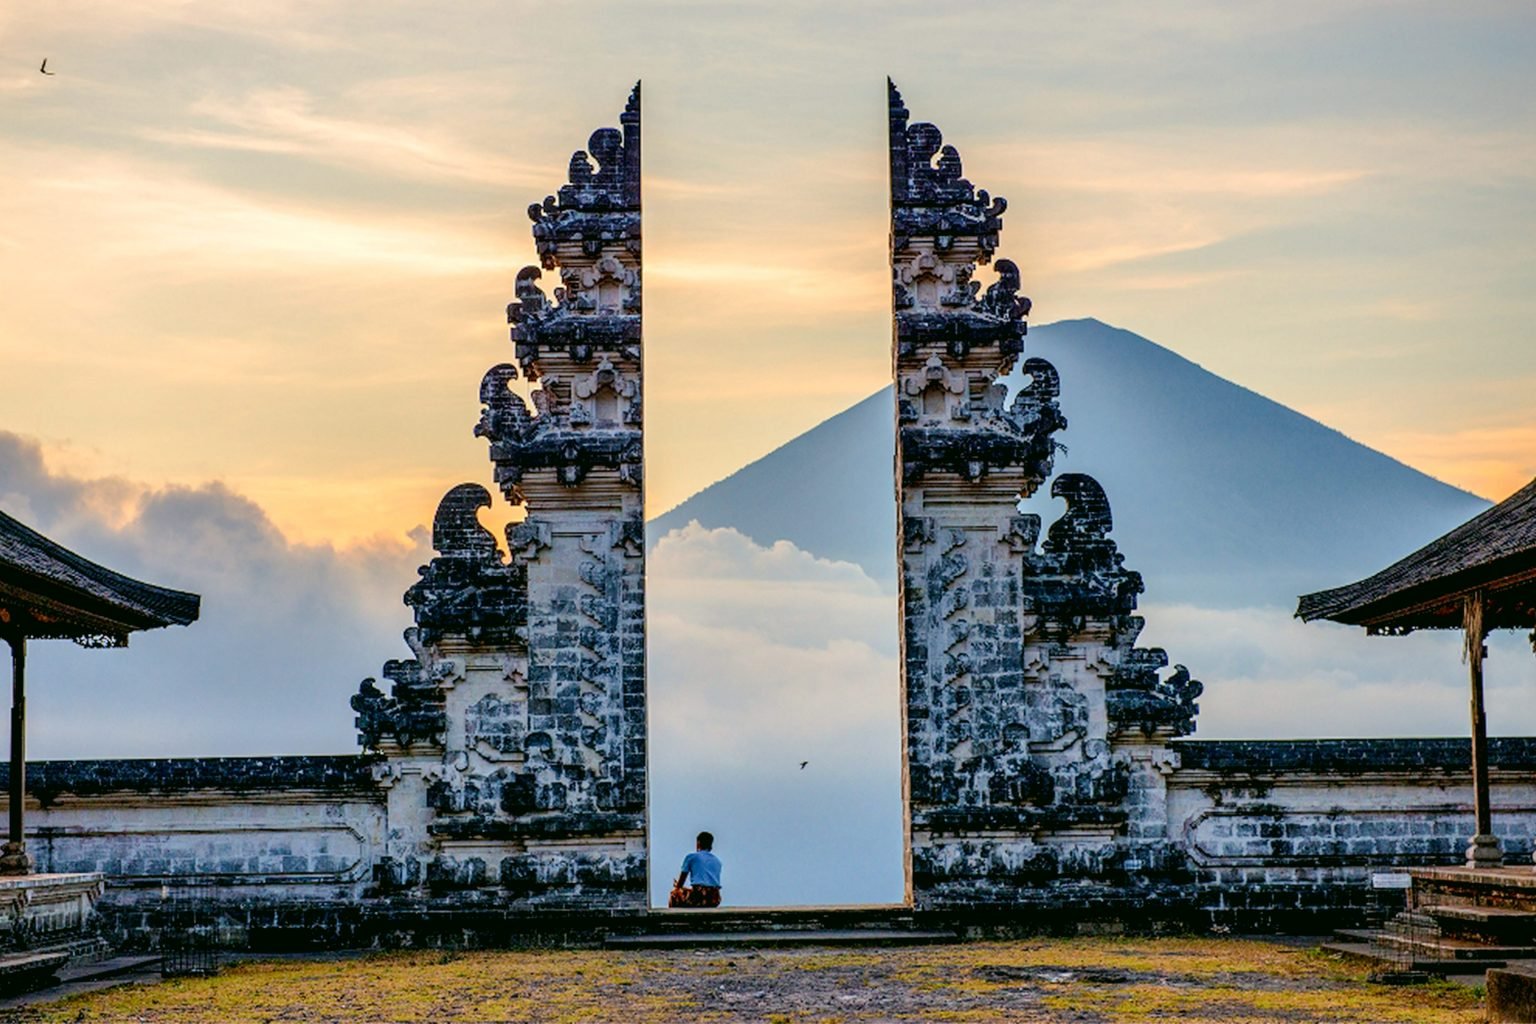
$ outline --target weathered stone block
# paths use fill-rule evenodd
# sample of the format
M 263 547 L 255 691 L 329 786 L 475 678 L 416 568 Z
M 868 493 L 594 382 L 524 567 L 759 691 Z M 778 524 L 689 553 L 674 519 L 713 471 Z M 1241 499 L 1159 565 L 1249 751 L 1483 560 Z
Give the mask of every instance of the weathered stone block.
M 1533 1024 L 1536 1020 L 1536 972 L 1528 968 L 1508 967 L 1491 969 L 1486 972 L 1485 986 L 1487 1020 L 1501 1024 Z

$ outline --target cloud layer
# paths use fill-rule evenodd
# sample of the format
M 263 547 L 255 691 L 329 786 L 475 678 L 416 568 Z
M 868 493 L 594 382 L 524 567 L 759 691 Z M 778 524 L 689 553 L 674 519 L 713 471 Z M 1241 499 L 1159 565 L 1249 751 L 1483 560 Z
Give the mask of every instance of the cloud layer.
M 1142 606 L 1148 625 L 1140 642 L 1166 648 L 1175 661 L 1186 663 L 1206 684 L 1198 724 L 1198 738 L 1461 736 L 1470 732 L 1466 667 L 1460 661 L 1461 635 L 1431 631 L 1400 637 L 1367 637 L 1361 629 L 1328 623 L 1303 623 L 1291 616 L 1292 609 L 1275 607 L 1217 609 L 1155 604 Z M 1485 679 L 1489 731 L 1500 735 L 1536 735 L 1536 661 L 1525 635 L 1505 632 L 1490 637 Z
M 147 488 L 119 478 L 85 479 L 49 472 L 37 443 L 0 432 L 0 509 L 87 556 L 134 577 L 202 594 L 202 616 L 194 625 L 135 635 L 127 650 L 85 650 L 64 642 L 35 643 L 29 665 L 29 754 L 37 758 L 322 753 L 357 749 L 347 701 L 361 677 L 376 674 L 382 659 L 400 654 L 398 635 L 411 622 L 399 596 L 426 555 L 421 535 L 341 550 L 289 542 L 256 504 L 215 482 L 196 487 Z

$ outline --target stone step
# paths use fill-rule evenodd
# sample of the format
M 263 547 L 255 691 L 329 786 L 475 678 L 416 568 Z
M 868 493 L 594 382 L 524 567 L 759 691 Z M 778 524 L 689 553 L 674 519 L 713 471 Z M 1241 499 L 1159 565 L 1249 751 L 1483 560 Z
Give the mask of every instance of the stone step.
M 1335 932 L 1336 937 L 1344 942 L 1372 944 L 1392 950 L 1399 950 L 1430 959 L 1480 961 L 1523 959 L 1536 958 L 1536 945 L 1496 945 L 1482 942 L 1438 936 L 1417 937 L 1389 932 L 1358 929 L 1340 929 Z
M 1378 930 L 1395 935 L 1405 935 L 1418 938 L 1435 937 L 1441 935 L 1443 930 L 1441 923 L 1429 916 L 1413 913 L 1402 913 L 1382 923 Z
M 675 932 L 638 935 L 610 935 L 605 940 L 605 947 L 613 949 L 762 948 L 804 946 L 887 946 L 945 944 L 960 941 L 954 932 L 872 927 L 847 929 L 783 929 L 748 931 Z
M 51 984 L 52 978 L 71 958 L 66 952 L 19 952 L 0 955 L 0 992 L 9 993 L 24 991 Z
M 1343 941 L 1334 941 L 1321 944 L 1324 951 L 1340 955 L 1350 959 L 1391 968 L 1400 971 L 1414 971 L 1440 975 L 1481 975 L 1488 969 L 1505 967 L 1507 962 L 1498 960 L 1485 960 L 1445 959 L 1430 957 L 1416 957 L 1401 959 L 1382 956 L 1381 948 L 1369 942 Z
M 60 984 L 71 984 L 92 982 L 150 969 L 158 965 L 161 959 L 159 955 L 137 955 L 112 957 L 93 961 L 73 963 L 59 970 L 57 976 Z
M 725 908 L 681 910 L 656 908 L 646 915 L 643 927 L 648 934 L 715 932 L 848 930 L 870 928 L 909 930 L 920 927 L 908 907 L 820 908 Z
M 1506 908 L 1453 904 L 1426 908 L 1439 924 L 1445 936 L 1500 945 L 1516 945 L 1529 944 L 1536 940 L 1536 913 Z
M 1536 926 L 1536 912 L 1508 908 L 1450 904 L 1424 907 L 1426 913 L 1435 918 L 1448 918 L 1456 920 L 1483 923 L 1522 923 Z
M 1438 922 L 1431 914 L 1421 911 L 1404 911 L 1389 919 L 1386 923 L 1386 927 L 1391 930 L 1435 931 L 1440 927 Z
M 1341 928 L 1334 931 L 1335 939 L 1342 942 L 1372 944 L 1380 944 L 1388 933 L 1380 930 L 1361 928 Z
M 0 955 L 0 975 L 8 976 L 43 971 L 52 973 L 65 965 L 69 959 L 69 954 L 61 952 L 20 952 Z

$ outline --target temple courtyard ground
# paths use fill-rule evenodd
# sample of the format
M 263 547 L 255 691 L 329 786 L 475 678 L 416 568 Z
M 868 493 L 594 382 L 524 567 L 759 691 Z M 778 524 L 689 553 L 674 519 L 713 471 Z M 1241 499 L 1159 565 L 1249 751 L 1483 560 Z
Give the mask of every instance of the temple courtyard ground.
M 373 954 L 342 959 L 260 961 L 228 965 L 215 977 L 128 985 L 2 1012 L 6 1020 L 44 1022 L 424 1022 L 658 1022 L 846 1022 L 889 1021 L 1188 1022 L 1470 1022 L 1482 1020 L 1480 989 L 1441 982 L 1403 988 L 1371 984 L 1362 968 L 1301 944 L 1261 940 L 1080 938 L 978 943 L 904 948 L 669 951 L 421 951 Z

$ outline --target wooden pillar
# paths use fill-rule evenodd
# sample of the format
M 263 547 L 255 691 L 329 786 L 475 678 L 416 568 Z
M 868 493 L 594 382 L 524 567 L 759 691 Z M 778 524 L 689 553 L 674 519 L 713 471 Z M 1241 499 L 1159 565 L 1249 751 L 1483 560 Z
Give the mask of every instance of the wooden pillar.
M 1487 733 L 1483 697 L 1483 663 L 1487 653 L 1484 643 L 1487 633 L 1484 624 L 1485 597 L 1481 591 L 1476 591 L 1466 599 L 1464 621 L 1465 659 L 1469 666 L 1471 726 L 1471 761 L 1474 796 L 1475 830 L 1466 852 L 1466 862 L 1469 867 L 1497 867 L 1503 864 L 1503 854 L 1499 842 L 1492 832 L 1487 750 Z
M 31 862 L 26 852 L 24 813 L 25 781 L 25 681 L 26 637 L 20 634 L 6 636 L 12 651 L 13 684 L 12 689 L 9 795 L 9 836 L 0 855 L 0 875 L 22 875 L 30 872 Z

